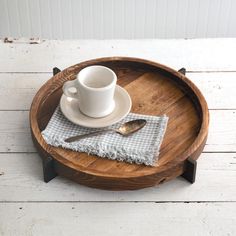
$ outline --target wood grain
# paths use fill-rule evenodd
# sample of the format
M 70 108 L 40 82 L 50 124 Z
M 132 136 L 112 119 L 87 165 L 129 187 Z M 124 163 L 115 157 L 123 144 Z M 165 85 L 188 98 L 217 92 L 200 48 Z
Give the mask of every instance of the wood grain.
M 39 91 L 35 97 L 32 104 L 30 114 L 30 121 L 33 140 L 38 150 L 46 155 L 53 157 L 55 171 L 59 174 L 78 182 L 93 187 L 116 190 L 135 189 L 152 186 L 174 178 L 184 173 L 185 161 L 188 157 L 198 158 L 205 144 L 208 131 L 208 112 L 207 105 L 200 91 L 183 75 L 165 66 L 156 63 L 135 58 L 115 58 L 107 58 L 97 59 L 81 63 L 71 67 L 52 77 Z M 80 154 L 60 148 L 55 148 L 46 144 L 40 133 L 46 126 L 58 103 L 62 93 L 61 88 L 62 84 L 67 80 L 73 79 L 78 72 L 83 68 L 94 64 L 98 64 L 107 66 L 115 71 L 118 76 L 118 84 L 123 84 L 124 88 L 130 93 L 133 102 L 132 111 L 141 114 L 158 115 L 167 114 L 170 118 L 165 138 L 161 150 L 160 161 L 158 161 L 156 167 L 149 167 L 118 162 L 95 157 L 90 158 L 88 154 Z M 130 74 L 132 79 L 128 80 Z M 82 156 L 82 163 L 79 162 Z

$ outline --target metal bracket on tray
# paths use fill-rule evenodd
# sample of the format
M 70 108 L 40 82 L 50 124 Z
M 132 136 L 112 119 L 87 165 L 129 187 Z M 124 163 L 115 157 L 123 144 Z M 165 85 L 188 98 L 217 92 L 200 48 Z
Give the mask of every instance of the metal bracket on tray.
M 52 157 L 45 157 L 47 158 L 43 158 L 43 167 L 44 181 L 47 183 L 48 182 L 57 176 L 57 174 L 54 169 L 54 161 Z M 59 68 L 55 67 L 53 69 L 53 75 L 55 75 L 60 72 L 62 71 Z
M 186 164 L 185 171 L 182 175 L 183 179 L 184 178 L 191 183 L 194 183 L 195 181 L 196 174 L 197 164 L 196 160 L 193 159 L 189 157 L 186 161 Z M 182 68 L 177 71 L 184 75 L 186 74 L 186 69 L 184 68 Z
M 182 68 L 177 71 L 184 75 L 186 74 L 186 69 L 184 68 Z
M 56 67 L 54 67 L 53 70 L 53 75 L 55 75 L 60 72 L 62 71 L 58 68 Z
M 48 182 L 57 176 L 57 174 L 54 169 L 54 162 L 53 158 L 49 157 L 47 157 L 43 159 L 43 167 L 44 181 L 47 183 Z
M 192 183 L 196 182 L 195 181 L 196 173 L 197 165 L 197 161 L 189 157 L 185 162 L 186 162 L 185 165 L 186 163 L 185 171 L 181 176 L 189 182 Z

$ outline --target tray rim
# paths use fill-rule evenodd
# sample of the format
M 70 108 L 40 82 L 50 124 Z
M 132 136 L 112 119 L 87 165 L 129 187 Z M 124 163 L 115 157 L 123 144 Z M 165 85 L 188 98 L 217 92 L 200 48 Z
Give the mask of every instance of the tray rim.
M 177 167 L 177 166 L 198 151 L 198 149 L 203 145 L 204 148 L 208 133 L 209 121 L 209 113 L 207 104 L 205 98 L 195 84 L 184 75 L 173 69 L 165 65 L 152 61 L 144 59 L 132 57 L 124 57 L 116 56 L 114 57 L 107 57 L 97 58 L 78 63 L 67 68 L 66 68 L 54 76 L 51 77 L 38 91 L 33 99 L 30 110 L 29 116 L 30 122 L 30 126 L 32 138 L 35 144 L 37 149 L 39 148 L 43 150 L 47 155 L 52 157 L 63 165 L 68 167 L 76 171 L 79 171 L 89 175 L 101 177 L 111 179 L 126 179 L 149 176 L 155 174 L 159 174 L 161 173 Z M 189 148 L 179 155 L 174 159 L 161 166 L 153 167 L 148 168 L 149 170 L 141 175 L 137 175 L 137 172 L 128 172 L 123 176 L 112 174 L 105 173 L 101 171 L 88 170 L 87 168 L 79 166 L 71 162 L 67 159 L 60 155 L 56 150 L 57 149 L 47 144 L 44 140 L 42 136 L 37 122 L 33 124 L 34 121 L 37 121 L 36 112 L 38 107 L 37 104 L 42 98 L 43 93 L 48 90 L 48 85 L 51 86 L 57 79 L 63 75 L 67 75 L 70 70 L 74 70 L 75 67 L 80 68 L 96 63 L 108 62 L 111 61 L 123 61 L 136 62 L 145 64 L 153 66 L 168 72 L 176 77 L 180 80 L 190 89 L 191 89 L 197 99 L 202 111 L 202 121 L 200 129 L 198 134 L 194 141 Z M 56 86 L 50 88 L 50 92 L 54 92 L 61 88 Z M 197 159 L 201 152 L 194 158 Z

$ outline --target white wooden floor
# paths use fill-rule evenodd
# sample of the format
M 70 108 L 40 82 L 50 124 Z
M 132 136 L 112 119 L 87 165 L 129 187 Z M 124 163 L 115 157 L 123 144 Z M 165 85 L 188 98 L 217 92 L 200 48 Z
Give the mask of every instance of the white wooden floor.
M 122 40 L 98 41 L 94 40 L 86 41 L 42 41 L 38 44 L 30 44 L 25 40 L 16 40 L 12 43 L 5 43 L 0 40 L 0 235 L 41 235 L 127 235 L 131 236 L 168 235 L 194 235 L 198 236 L 217 235 L 236 235 L 236 39 L 199 39 L 197 40 L 138 40 L 134 41 Z M 29 130 L 28 111 L 33 97 L 42 84 L 52 76 L 52 68 L 56 66 L 62 69 L 84 60 L 104 56 L 131 56 L 149 59 L 168 65 L 176 69 L 184 67 L 188 70 L 187 75 L 201 90 L 205 96 L 210 110 L 210 128 L 208 141 L 203 153 L 198 161 L 196 183 L 192 185 L 180 178 L 156 187 L 136 191 L 114 192 L 93 189 L 79 185 L 61 177 L 57 177 L 47 184 L 43 182 L 41 161 L 32 144 Z

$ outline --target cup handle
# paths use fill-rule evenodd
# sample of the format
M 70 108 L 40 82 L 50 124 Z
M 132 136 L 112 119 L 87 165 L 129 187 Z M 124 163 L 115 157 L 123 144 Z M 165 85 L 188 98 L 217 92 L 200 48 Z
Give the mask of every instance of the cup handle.
M 76 84 L 76 80 L 71 80 L 73 81 L 66 81 L 63 85 L 63 93 L 68 97 L 75 98 L 73 99 L 78 99 L 78 90 Z M 75 88 L 76 90 L 76 92 L 71 92 L 69 89 L 71 88 Z

